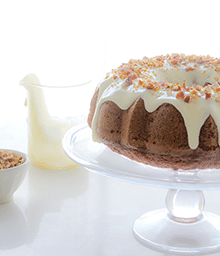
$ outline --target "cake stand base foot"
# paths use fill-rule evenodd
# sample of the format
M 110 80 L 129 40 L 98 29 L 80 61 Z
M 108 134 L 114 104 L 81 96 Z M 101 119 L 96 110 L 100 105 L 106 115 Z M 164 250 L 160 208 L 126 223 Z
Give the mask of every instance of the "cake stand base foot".
M 145 214 L 136 220 L 133 227 L 133 233 L 138 242 L 147 247 L 158 251 L 174 253 L 193 254 L 204 253 L 216 252 L 220 250 L 220 217 L 216 215 L 209 213 L 203 212 L 199 218 L 192 222 L 187 222 L 181 219 L 175 220 L 172 217 L 166 209 L 155 211 Z

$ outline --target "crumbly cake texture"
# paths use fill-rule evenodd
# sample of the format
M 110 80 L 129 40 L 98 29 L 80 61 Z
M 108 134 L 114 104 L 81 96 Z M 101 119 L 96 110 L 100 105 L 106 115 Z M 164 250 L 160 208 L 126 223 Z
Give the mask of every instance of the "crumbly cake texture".
M 100 87 L 98 87 L 93 96 L 90 107 L 90 112 L 88 116 L 88 125 L 95 130 L 100 141 L 106 145 L 113 151 L 123 155 L 133 160 L 155 167 L 187 170 L 214 168 L 220 168 L 219 132 L 214 119 L 211 115 L 208 115 L 201 127 L 199 132 L 198 147 L 193 150 L 189 145 L 188 134 L 182 113 L 174 105 L 165 102 L 158 106 L 156 110 L 151 112 L 146 110 L 145 103 L 143 99 L 139 97 L 126 109 L 120 108 L 117 103 L 110 100 L 103 101 L 97 112 L 97 106 L 100 99 Z M 119 81 L 123 81 L 122 87 L 129 87 L 134 92 L 140 88 L 157 94 L 163 93 L 177 101 L 181 101 L 186 106 L 202 99 L 209 104 L 212 100 L 218 104 L 219 100 L 220 90 L 218 72 L 220 75 L 220 59 L 213 58 L 209 56 L 187 56 L 183 54 L 171 54 L 173 55 L 159 56 L 152 58 L 144 58 L 141 60 L 132 60 L 116 69 L 107 74 L 106 79 L 111 76 L 112 82 L 110 86 L 117 89 Z M 195 71 L 202 76 L 207 72 L 212 72 L 212 81 L 206 81 L 202 84 L 197 81 L 191 83 L 183 78 L 180 82 L 175 81 L 161 80 L 161 73 L 171 72 L 177 72 L 180 70 L 187 73 Z M 94 127 L 93 120 L 98 111 L 97 121 Z M 160 73 L 155 72 L 155 69 L 159 69 Z

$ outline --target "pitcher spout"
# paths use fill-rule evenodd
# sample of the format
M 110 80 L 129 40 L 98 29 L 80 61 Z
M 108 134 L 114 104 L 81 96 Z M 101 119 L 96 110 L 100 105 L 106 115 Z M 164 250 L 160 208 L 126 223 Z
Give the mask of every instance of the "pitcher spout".
M 30 89 L 32 84 L 36 85 L 40 85 L 40 82 L 38 78 L 34 73 L 31 73 L 27 75 L 19 82 L 19 85 L 24 86 L 26 89 L 28 93 Z M 24 103 L 25 106 L 27 106 L 27 95 Z
M 40 82 L 38 78 L 34 73 L 29 73 L 31 74 L 26 75 L 20 82 L 19 84 L 23 86 L 28 90 L 29 90 L 29 86 L 32 84 L 36 85 L 40 85 Z

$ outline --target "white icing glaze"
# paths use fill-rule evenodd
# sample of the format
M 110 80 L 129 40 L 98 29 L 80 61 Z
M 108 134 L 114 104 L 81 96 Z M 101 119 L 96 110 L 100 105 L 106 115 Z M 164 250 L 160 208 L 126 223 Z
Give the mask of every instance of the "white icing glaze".
M 139 79 L 134 79 L 132 84 L 128 86 L 125 86 L 125 79 L 113 79 L 113 75 L 111 72 L 108 78 L 99 84 L 99 93 L 92 125 L 93 135 L 93 140 L 98 141 L 98 137 L 96 132 L 96 128 L 100 106 L 107 101 L 111 101 L 118 105 L 121 109 L 125 110 L 129 108 L 135 100 L 141 97 L 144 101 L 145 107 L 148 112 L 153 112 L 161 105 L 164 103 L 170 103 L 181 113 L 184 120 L 188 135 L 188 142 L 191 149 L 195 149 L 198 147 L 200 130 L 206 119 L 211 115 L 216 123 L 219 135 L 220 133 L 220 103 L 215 99 L 219 97 L 217 92 L 211 89 L 209 91 L 212 95 L 212 98 L 206 99 L 203 93 L 194 100 L 192 100 L 189 104 L 176 97 L 178 91 L 173 91 L 169 93 L 162 88 L 158 91 L 150 90 L 138 85 Z M 181 84 L 185 82 L 188 86 L 193 86 L 193 84 L 199 84 L 203 85 L 207 82 L 214 83 L 217 81 L 213 78 L 219 75 L 214 69 L 208 68 L 203 65 L 201 65 L 193 71 L 188 72 L 185 70 L 186 66 L 181 65 L 177 68 L 173 68 L 169 63 L 165 63 L 163 69 L 159 68 L 149 69 L 148 72 L 150 79 L 160 81 L 165 80 L 173 84 L 177 83 Z M 190 67 L 195 63 L 189 63 L 186 67 Z M 190 92 L 185 92 L 186 94 L 190 95 Z M 219 145 L 220 143 L 220 135 L 219 137 Z

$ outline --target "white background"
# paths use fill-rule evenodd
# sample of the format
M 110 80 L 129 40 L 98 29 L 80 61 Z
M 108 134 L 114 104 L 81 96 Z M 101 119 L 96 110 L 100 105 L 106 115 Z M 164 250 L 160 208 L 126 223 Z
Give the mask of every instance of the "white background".
M 152 56 L 169 53 L 206 54 L 216 57 L 220 57 L 219 42 L 219 8 L 218 1 L 211 0 L 207 1 L 173 1 L 169 0 L 165 1 L 156 0 L 152 1 L 145 0 L 129 1 L 112 0 L 112 1 L 89 0 L 73 1 L 67 0 L 57 1 L 41 0 L 37 1 L 23 0 L 18 1 L 10 0 L 0 2 L 0 46 L 1 86 L 12 104 L 16 101 L 18 88 L 13 89 L 25 75 L 32 72 L 38 76 L 42 84 L 72 84 L 85 81 L 94 76 L 101 79 L 106 72 L 133 58 L 141 58 L 145 56 Z
M 219 1 L 215 0 L 203 1 L 172 1 L 146 0 L 126 1 L 114 0 L 108 1 L 90 0 L 56 1 L 40 0 L 36 1 L 20 0 L 1 0 L 0 6 L 0 147 L 27 151 L 26 110 L 24 103 L 26 92 L 18 83 L 28 73 L 35 73 L 39 78 L 42 84 L 61 85 L 81 83 L 90 80 L 97 81 L 102 79 L 106 72 L 133 58 L 149 57 L 162 54 L 177 53 L 204 55 L 208 54 L 214 57 L 220 57 L 219 30 Z M 1 219 L 11 213 L 20 225 L 25 218 L 25 235 L 17 245 L 10 244 L 11 220 L 6 218 L 6 228 L 9 240 L 4 240 L 8 246 L 0 245 L 0 255 L 62 255 L 99 255 L 169 255 L 153 252 L 136 243 L 130 233 L 134 219 L 146 211 L 153 210 L 164 206 L 165 193 L 163 189 L 143 187 L 103 178 L 90 174 L 84 170 L 69 174 L 65 172 L 62 177 L 58 172 L 52 176 L 35 170 L 28 177 L 15 197 L 14 203 L 1 209 Z M 220 214 L 220 205 L 214 199 L 219 192 L 207 192 L 208 201 L 207 208 L 215 213 Z M 69 181 L 71 177 L 77 181 L 73 187 Z M 18 226 L 14 235 L 20 235 Z M 58 188 L 54 188 L 51 184 L 55 184 Z M 11 242 L 16 240 L 13 236 Z
M 126 1 L 117 0 L 105 1 L 95 0 L 91 1 L 87 0 L 78 1 L 74 0 L 40 0 L 36 1 L 28 0 L 9 0 L 0 2 L 0 44 L 1 96 L 0 107 L 5 109 L 2 114 L 1 123 L 10 116 L 18 116 L 20 102 L 18 98 L 22 89 L 18 85 L 19 81 L 30 72 L 35 73 L 39 78 L 42 84 L 73 84 L 86 81 L 92 77 L 101 80 L 106 72 L 133 58 L 139 58 L 171 53 L 180 53 L 204 55 L 209 54 L 215 57 L 220 57 L 219 42 L 219 1 L 215 0 L 205 1 L 188 0 L 184 1 L 174 1 L 170 0 L 164 1 L 158 0 L 150 1 L 146 0 Z M 17 105 L 14 114 L 9 111 L 9 107 Z

